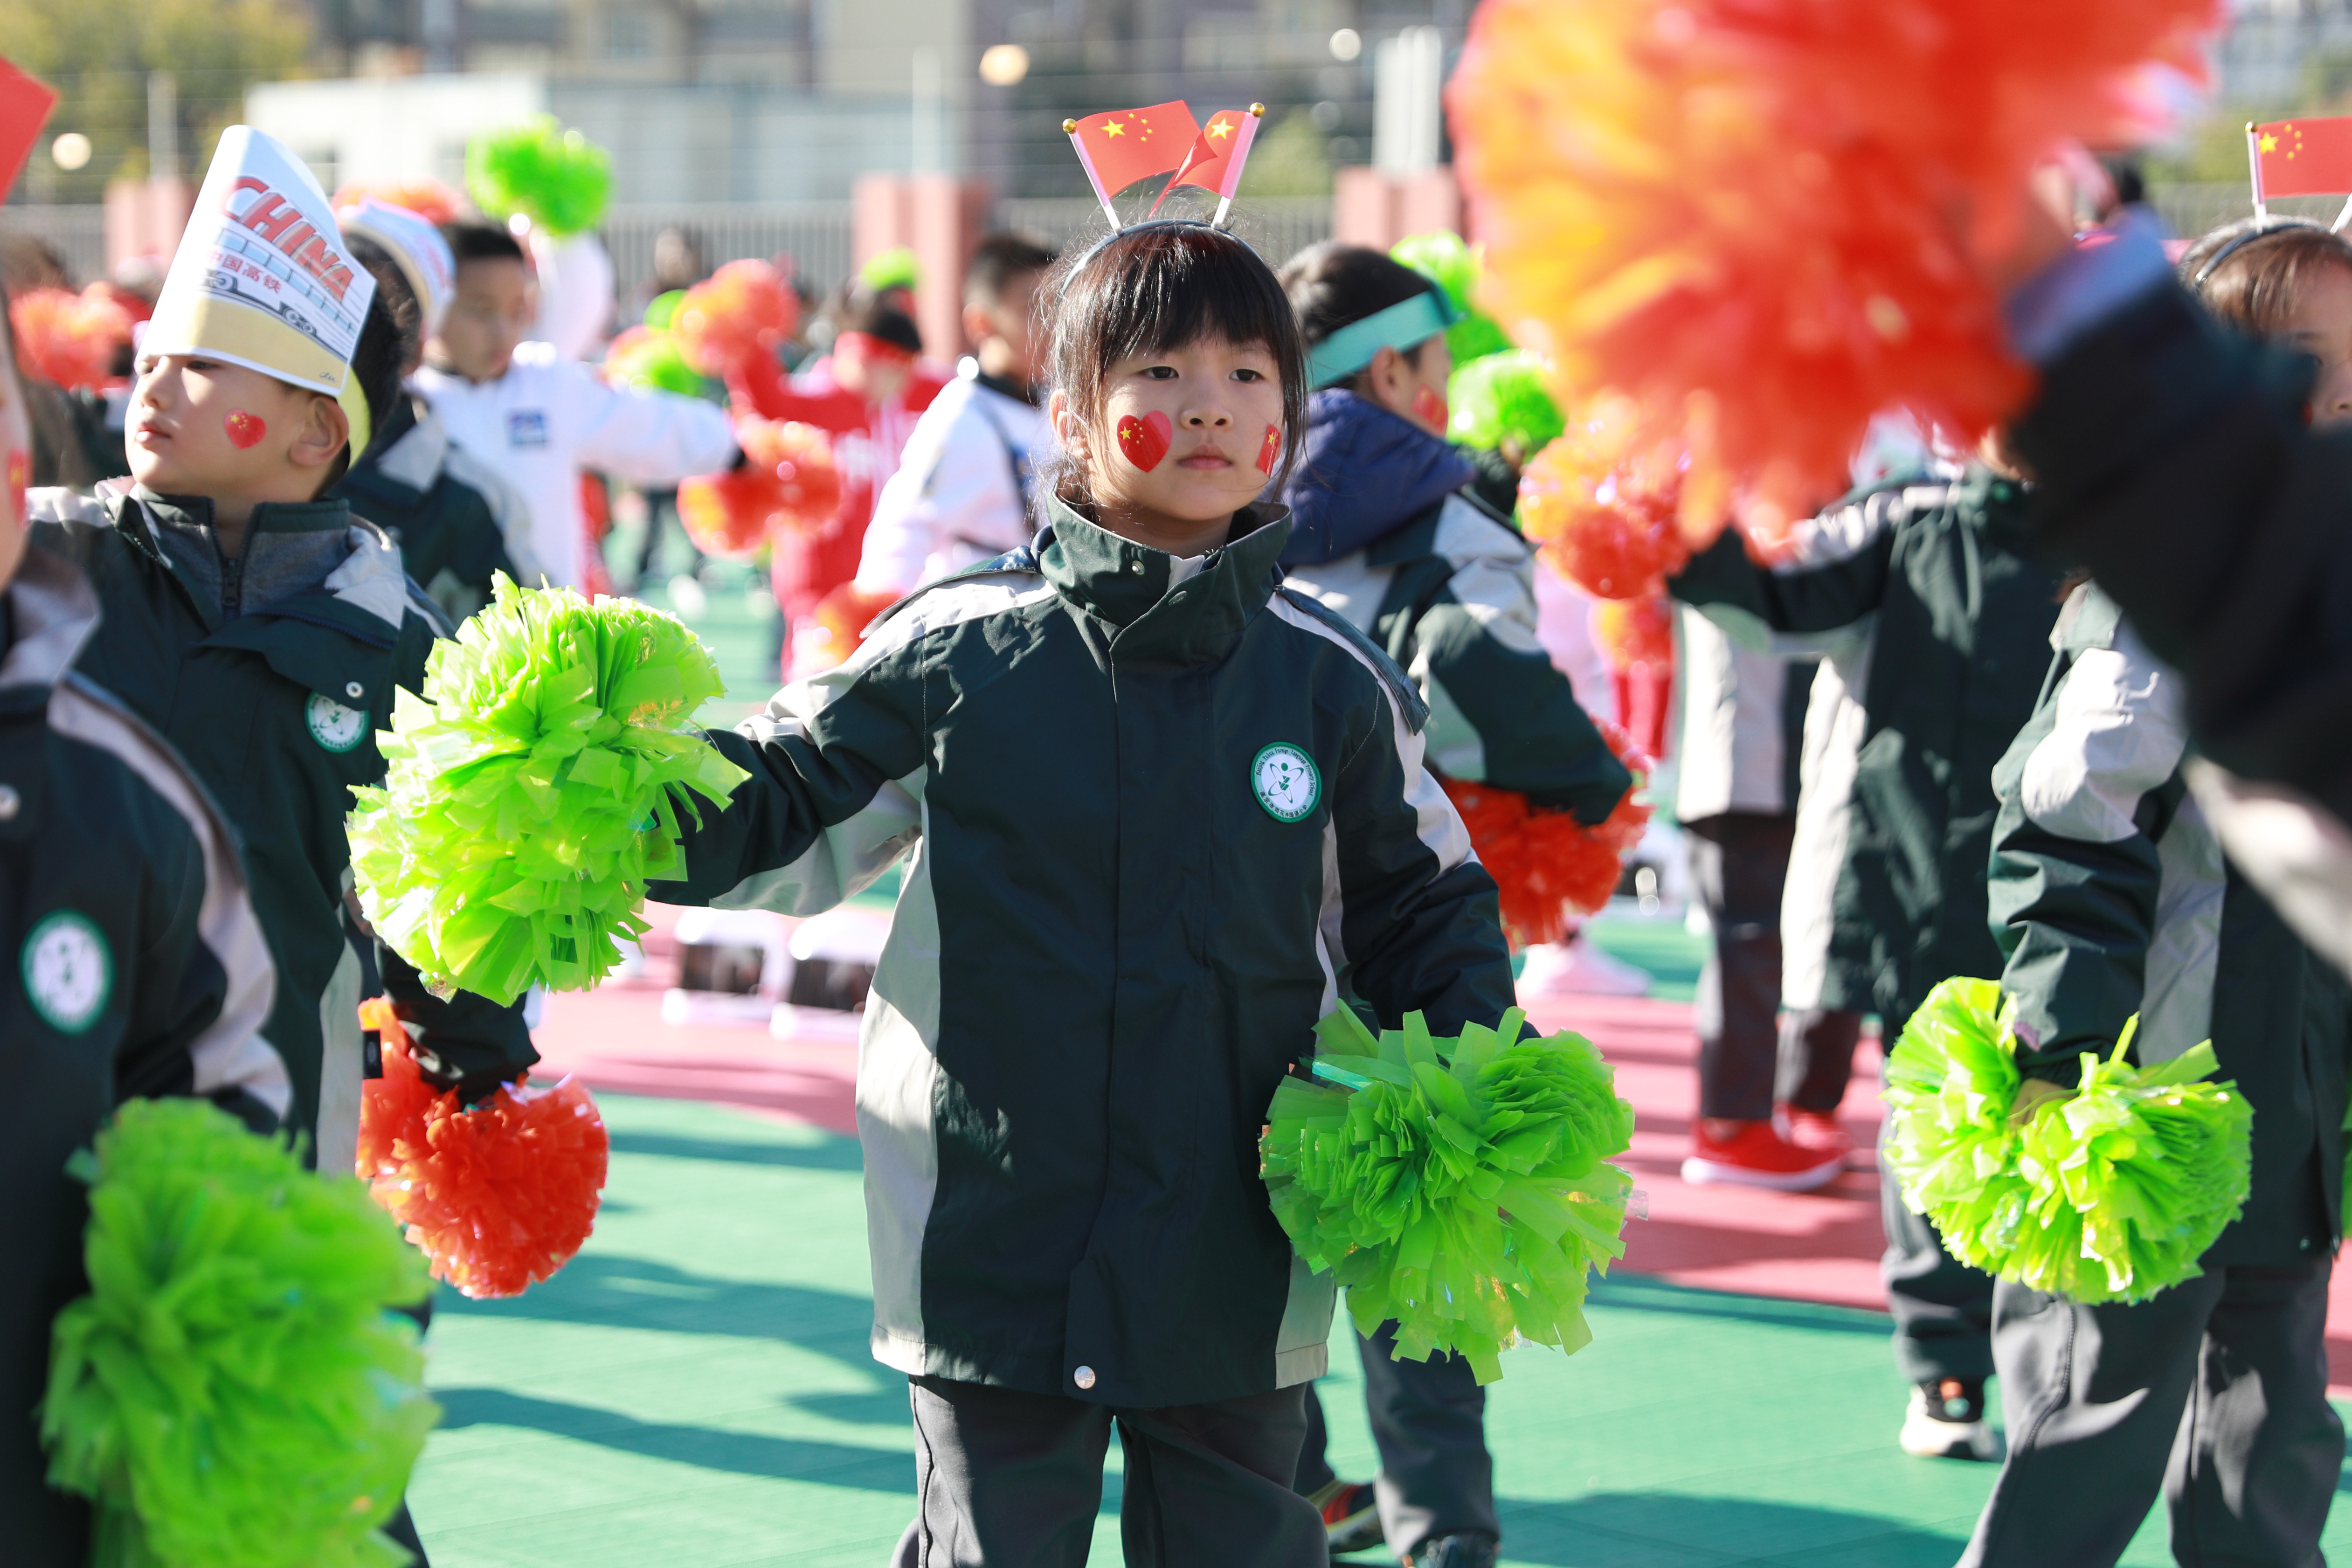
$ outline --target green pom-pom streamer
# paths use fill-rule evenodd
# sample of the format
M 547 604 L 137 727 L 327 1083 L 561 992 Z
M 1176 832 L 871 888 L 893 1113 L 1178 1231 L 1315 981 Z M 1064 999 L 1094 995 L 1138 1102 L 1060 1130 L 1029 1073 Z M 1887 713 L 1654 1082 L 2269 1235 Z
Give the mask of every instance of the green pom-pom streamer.
M 422 695 L 398 694 L 391 729 L 377 737 L 389 768 L 382 788 L 357 787 L 350 832 L 357 890 L 374 927 L 430 981 L 509 1002 L 533 983 L 566 990 L 597 984 L 620 959 L 614 937 L 642 936 L 646 882 L 682 872 L 677 810 L 691 791 L 721 807 L 746 774 L 717 751 L 689 722 L 698 706 L 724 689 L 710 652 L 676 618 L 622 599 L 589 602 L 572 590 L 527 591 L 499 575 L 492 603 L 432 652 Z
M 1462 1354 L 1482 1385 L 1500 1377 L 1499 1352 L 1522 1339 L 1573 1352 L 1591 1341 L 1582 1309 L 1589 1271 L 1619 1258 L 1631 1178 L 1605 1160 L 1629 1148 L 1634 1113 L 1613 1091 L 1613 1071 L 1587 1040 L 1570 1033 L 1519 1041 L 1524 1014 L 1512 1009 L 1495 1030 L 1472 1024 L 1456 1039 L 1433 1039 L 1418 1012 L 1377 1039 L 1343 1006 L 1318 1024 L 1318 1083 L 1286 1077 L 1271 1104 L 1262 1155 L 1271 1206 L 1303 1260 L 1349 1289 L 1351 1315 L 1365 1333 L 1395 1319 L 1399 1358 Z
M 537 226 L 559 236 L 583 233 L 597 225 L 609 201 L 612 179 L 609 153 L 575 130 L 566 131 L 553 116 L 539 115 L 520 124 L 476 135 L 467 146 L 466 176 L 468 193 L 484 212 L 502 219 L 521 212 Z
M 1552 395 L 1540 362 L 1532 355 L 1519 350 L 1480 357 L 1455 369 L 1448 382 L 1449 423 L 1446 435 L 1454 443 L 1484 450 L 1499 450 L 1515 442 L 1522 463 L 1562 434 L 1566 423 Z
M 1475 290 L 1484 268 L 1478 252 L 1452 231 L 1435 231 L 1404 238 L 1391 249 L 1391 257 L 1439 284 L 1460 318 L 1446 331 L 1449 353 L 1455 367 L 1514 347 L 1499 324 L 1475 306 Z
M 858 269 L 857 280 L 867 290 L 877 293 L 896 289 L 914 290 L 919 287 L 919 266 L 917 253 L 909 246 L 896 246 L 876 255 Z
M 617 342 L 604 362 L 604 376 L 611 383 L 698 397 L 705 395 L 711 383 L 686 359 L 675 336 L 667 330 L 652 330 L 625 344 Z
M 1892 1124 L 1887 1154 L 1911 1208 L 1934 1219 L 1954 1257 L 2001 1277 L 2082 1302 L 2142 1301 L 2201 1272 L 2197 1260 L 2242 1209 L 2250 1183 L 2252 1108 L 2231 1082 L 2207 1082 L 2220 1065 L 2209 1040 L 2158 1067 L 2141 1069 L 2125 1059 L 2138 1021 L 2131 1019 L 2107 1059 L 2084 1054 L 2079 1089 L 2040 1106 L 2020 1129 L 2010 1123 L 2020 1085 L 2010 1017 L 1992 981 L 1951 980 L 1936 987 L 1889 1057 L 1886 1091 Z
M 424 1394 L 415 1326 L 385 1309 L 422 1300 L 428 1287 L 424 1260 L 358 1181 L 328 1181 L 302 1169 L 293 1154 L 202 1100 L 130 1101 L 72 1169 L 93 1185 L 84 1253 L 91 1293 L 68 1305 L 54 1322 L 50 1381 L 39 1415 L 52 1484 L 98 1503 L 95 1563 L 194 1568 L 398 1568 L 408 1555 L 381 1534 L 439 1410 Z
M 676 316 L 686 297 L 687 289 L 680 288 L 668 290 L 656 296 L 648 301 L 642 323 L 648 329 L 656 331 L 666 331 L 673 326 Z

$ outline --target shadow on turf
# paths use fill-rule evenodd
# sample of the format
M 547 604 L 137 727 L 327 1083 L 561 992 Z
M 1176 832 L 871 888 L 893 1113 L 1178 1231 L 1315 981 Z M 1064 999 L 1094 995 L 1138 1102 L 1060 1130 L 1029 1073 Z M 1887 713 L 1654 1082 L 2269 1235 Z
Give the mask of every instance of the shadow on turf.
M 661 1134 L 613 1131 L 609 1136 L 614 1155 L 641 1155 L 674 1158 L 720 1161 L 761 1166 L 842 1172 L 862 1171 L 862 1155 L 856 1139 L 832 1134 L 814 1145 L 792 1145 L 693 1138 Z
M 1840 1307 L 1767 1297 L 1751 1297 L 1689 1288 L 1621 1270 L 1593 1282 L 1590 1301 L 1598 1307 L 1724 1319 L 1879 1337 L 1891 1333 L 1891 1321 L 1885 1314 L 1857 1308 Z
M 1661 1564 L 1731 1568 L 1801 1563 L 1809 1568 L 1949 1568 L 1965 1547 L 1965 1538 L 1902 1526 L 1879 1517 L 1820 1507 L 1667 1493 L 1599 1493 L 1570 1502 L 1497 1500 L 1506 1534 L 1502 1555 L 1507 1561 L 1569 1568 L 1655 1568 Z

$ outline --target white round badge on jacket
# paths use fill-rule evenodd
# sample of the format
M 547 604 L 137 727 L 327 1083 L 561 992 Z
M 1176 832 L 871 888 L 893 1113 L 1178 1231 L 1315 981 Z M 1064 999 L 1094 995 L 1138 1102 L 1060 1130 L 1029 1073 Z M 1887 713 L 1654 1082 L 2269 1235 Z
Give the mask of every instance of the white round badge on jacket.
M 103 1012 L 111 993 L 111 956 L 104 936 L 91 921 L 74 910 L 56 910 L 37 923 L 26 938 L 20 960 L 27 998 L 41 1019 L 60 1034 L 74 1035 L 87 1030 Z
M 1251 766 L 1251 780 L 1256 798 L 1270 816 L 1285 823 L 1298 821 L 1313 811 L 1319 800 L 1319 777 L 1312 760 L 1299 747 L 1287 743 L 1275 743 L 1263 747 Z
M 366 734 L 367 716 L 365 711 L 346 706 L 320 694 L 313 694 L 308 701 L 306 717 L 310 731 L 320 745 L 330 752 L 345 753 L 356 747 Z

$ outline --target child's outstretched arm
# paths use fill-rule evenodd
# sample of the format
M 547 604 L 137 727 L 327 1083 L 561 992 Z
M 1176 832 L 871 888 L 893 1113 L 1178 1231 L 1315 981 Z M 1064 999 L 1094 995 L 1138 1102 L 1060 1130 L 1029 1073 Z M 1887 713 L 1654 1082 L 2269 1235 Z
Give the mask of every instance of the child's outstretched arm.
M 1800 527 L 1793 538 L 1794 554 L 1770 569 L 1754 563 L 1738 529 L 1727 528 L 1713 547 L 1696 555 L 1667 585 L 1675 599 L 1698 607 L 1727 606 L 1745 612 L 1777 632 L 1821 633 L 1850 627 L 1880 607 L 1887 588 L 1896 525 L 1908 503 L 1909 486 L 1895 485 L 1849 498 Z
M 671 904 L 761 908 L 803 915 L 820 912 L 870 883 L 920 834 L 927 754 L 926 657 L 920 617 L 908 612 L 878 628 L 847 664 L 778 692 L 764 710 L 730 732 L 709 732 L 707 738 L 732 762 L 750 772 L 722 811 L 680 796 L 678 813 L 686 876 L 648 884 L 651 898 Z
M 583 366 L 564 366 L 567 374 L 566 404 L 572 425 L 573 452 L 580 463 L 629 482 L 660 484 L 728 468 L 736 455 L 732 426 L 724 410 L 698 399 L 668 392 L 608 385 Z

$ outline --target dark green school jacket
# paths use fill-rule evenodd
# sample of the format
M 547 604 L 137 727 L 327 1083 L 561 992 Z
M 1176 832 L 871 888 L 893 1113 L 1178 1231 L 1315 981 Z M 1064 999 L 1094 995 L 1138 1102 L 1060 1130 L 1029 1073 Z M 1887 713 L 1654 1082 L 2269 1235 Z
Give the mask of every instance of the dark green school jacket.
M 538 586 L 542 575 L 529 548 L 528 503 L 486 466 L 457 447 L 427 403 L 404 394 L 366 452 L 330 494 L 348 501 L 354 514 L 385 530 L 398 546 L 405 571 L 452 620 L 461 620 L 489 601 L 494 575 L 500 572 L 527 586 Z
M 864 1019 L 857 1093 L 876 1300 L 875 1355 L 897 1369 L 1122 1406 L 1156 1406 L 1230 1398 L 1301 1382 L 1324 1371 L 1333 1291 L 1299 1262 L 1267 1206 L 1256 1139 L 1285 1065 L 1311 1054 L 1315 1022 L 1352 996 L 1386 1025 L 1419 1009 L 1440 1035 L 1497 1019 L 1514 999 L 1494 886 L 1423 758 L 1423 705 L 1387 655 L 1307 595 L 1277 586 L 1287 512 L 1255 507 L 1194 577 L 1174 583 L 1171 557 L 1120 539 L 1055 501 L 1036 544 L 921 591 L 888 614 L 845 666 L 779 694 L 767 711 L 715 742 L 753 776 L 685 838 L 688 879 L 654 889 L 664 900 L 809 913 L 836 901 L 912 853 Z
M 213 541 L 210 501 L 131 490 L 83 497 L 58 490 L 31 493 L 37 538 L 81 562 L 98 595 L 103 621 L 80 665 L 162 733 L 213 791 L 241 838 L 256 906 L 276 962 L 279 985 L 266 1032 L 291 1070 L 295 1093 L 291 1124 L 311 1137 L 324 1165 L 346 1169 L 358 1121 L 360 961 L 346 938 L 342 913 L 350 858 L 344 826 L 352 786 L 380 782 L 385 769 L 373 736 L 388 724 L 394 687 L 419 685 L 428 649 L 446 625 L 403 571 L 397 551 L 382 530 L 353 518 L 341 499 L 257 507 L 243 559 L 224 561 Z M 446 1061 L 509 1079 L 533 1058 L 519 1016 L 475 998 L 425 1046 Z M 387 962 L 384 983 L 404 1009 L 430 1004 L 404 966 Z
M 2206 1254 L 2210 1264 L 2294 1264 L 2330 1251 L 2340 1233 L 2346 1061 L 2352 1036 L 2346 981 L 2297 939 L 2269 904 L 2231 866 L 2183 778 L 2189 724 L 2180 675 L 2153 657 L 2106 595 L 2086 584 L 2071 596 L 2053 640 L 2058 651 L 2037 709 L 1996 770 L 2000 813 L 1989 893 L 1990 919 L 2007 957 L 2001 987 L 2019 1001 L 2019 1063 L 2025 1072 L 2072 1087 L 2084 1052 L 2108 1053 L 2132 1014 L 2141 1017 L 2131 1054 L 2143 1064 L 2168 1061 L 2206 1039 L 2253 1109 L 2252 1188 L 2244 1213 Z
M 1823 1006 L 1881 1013 L 1891 1040 L 1933 984 L 1952 977 L 1998 977 L 2002 961 L 1985 921 L 1984 883 L 1996 809 L 1991 769 L 2033 710 L 2048 660 L 2048 634 L 2057 614 L 2056 578 L 2014 549 L 2026 499 L 2021 487 L 1977 466 L 1957 481 L 1902 483 L 1863 493 L 1823 514 L 1800 533 L 1796 557 L 1769 570 L 1754 565 L 1730 530 L 1670 584 L 1675 596 L 1716 616 L 1746 614 L 1781 632 L 1822 633 L 1874 621 L 1869 674 L 1861 696 L 1868 715 L 1853 786 L 1848 846 L 1836 884 Z
M 287 1069 L 261 1034 L 273 993 L 270 963 L 228 827 L 187 768 L 148 727 L 77 669 L 97 630 L 97 603 L 83 578 L 63 559 L 35 547 L 0 597 L 0 1175 L 6 1195 L 0 1216 L 0 1560 L 14 1568 L 80 1568 L 88 1561 L 86 1505 L 48 1488 L 34 1412 L 46 1385 L 54 1316 L 88 1288 L 81 1260 L 88 1193 L 65 1169 L 125 1098 L 203 1094 L 260 1127 L 271 1126 L 290 1103 Z

